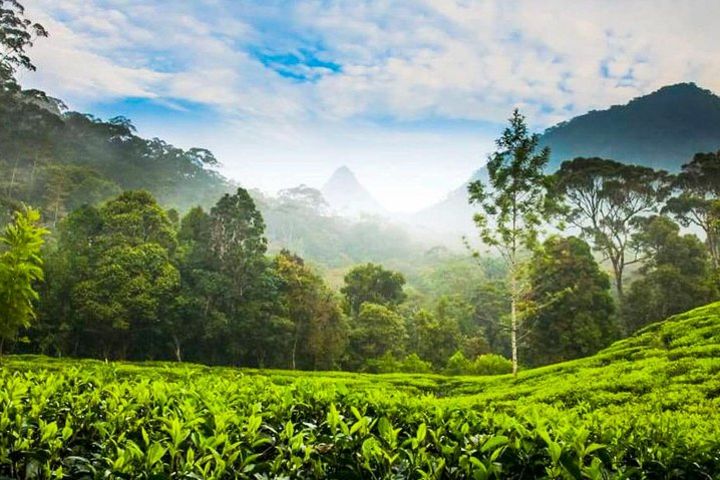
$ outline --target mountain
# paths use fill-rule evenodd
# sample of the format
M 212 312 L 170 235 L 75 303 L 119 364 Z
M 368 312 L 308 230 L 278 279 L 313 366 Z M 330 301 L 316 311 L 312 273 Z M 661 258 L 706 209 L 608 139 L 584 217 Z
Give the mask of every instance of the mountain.
M 342 166 L 335 171 L 321 189 L 321 193 L 330 206 L 332 210 L 341 215 L 354 217 L 363 214 L 378 214 L 383 215 L 387 213 L 386 211 L 359 182 L 353 172 L 347 166 Z
M 551 147 L 551 170 L 557 169 L 564 160 L 593 156 L 649 166 L 658 169 L 677 171 L 698 152 L 717 151 L 720 147 L 720 98 L 708 90 L 700 88 L 693 83 L 683 83 L 664 87 L 650 94 L 631 100 L 628 104 L 599 111 L 592 111 L 547 129 L 542 136 L 541 145 Z
M 632 100 L 626 104 L 599 111 L 592 111 L 547 129 L 540 138 L 540 145 L 551 147 L 551 158 L 548 170 L 555 171 L 563 161 L 579 157 L 602 157 L 676 172 L 698 152 L 717 151 L 720 147 L 720 97 L 692 83 L 682 83 L 664 87 L 652 93 Z M 412 219 L 412 223 L 431 229 L 441 229 L 456 236 L 474 231 L 471 219 L 474 211 L 467 203 L 467 183 L 478 178 L 487 178 L 487 170 L 483 167 L 474 173 L 468 182 L 450 193 L 444 200 L 416 213 Z

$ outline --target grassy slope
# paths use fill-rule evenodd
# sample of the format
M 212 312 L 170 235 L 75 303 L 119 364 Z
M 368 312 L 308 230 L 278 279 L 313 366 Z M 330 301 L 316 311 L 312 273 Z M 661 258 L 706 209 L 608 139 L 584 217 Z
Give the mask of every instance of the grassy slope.
M 662 404 L 668 404 L 674 395 L 682 396 L 682 404 L 690 401 L 687 395 L 690 390 L 701 395 L 693 400 L 713 400 L 720 396 L 720 301 L 670 318 L 665 321 L 654 324 L 590 357 L 523 371 L 514 379 L 509 375 L 486 377 L 415 374 L 362 374 L 342 372 L 315 372 L 243 369 L 160 362 L 129 363 L 111 362 L 113 370 L 123 376 L 146 375 L 169 377 L 200 373 L 234 378 L 237 374 L 269 376 L 276 384 L 290 384 L 300 379 L 313 379 L 322 383 L 342 384 L 372 388 L 396 388 L 443 398 L 458 397 L 501 403 L 521 399 L 549 403 L 561 402 L 571 404 L 593 398 L 602 403 L 610 404 L 638 401 L 661 390 Z M 12 356 L 5 358 L 3 365 L 11 369 L 63 369 L 71 365 L 93 367 L 104 365 L 100 360 L 68 360 L 37 356 Z
M 578 478 L 579 473 L 566 465 L 573 464 L 590 478 L 603 478 L 602 470 L 613 478 L 713 478 L 720 465 L 720 303 L 714 303 L 651 326 L 592 357 L 522 372 L 518 377 L 449 377 L 437 375 L 369 375 L 334 372 L 261 371 L 164 363 L 111 363 L 52 359 L 45 357 L 7 357 L 0 372 L 0 423 L 7 422 L 17 433 L 0 433 L 0 445 L 15 438 L 28 438 L 31 443 L 12 448 L 30 452 L 44 443 L 34 426 L 53 419 L 86 427 L 56 452 L 52 465 L 74 468 L 67 460 L 82 455 L 97 468 L 139 473 L 145 460 L 140 453 L 131 455 L 131 440 L 142 445 L 140 427 L 162 446 L 168 442 L 164 420 L 157 415 L 190 421 L 194 429 L 216 428 L 217 414 L 230 421 L 226 448 L 238 448 L 248 418 L 261 411 L 264 433 L 276 447 L 263 451 L 257 471 L 286 473 L 294 469 L 302 477 L 315 470 L 330 478 L 359 478 L 369 471 L 405 473 L 446 465 L 442 478 L 462 478 L 471 455 L 483 462 L 501 478 L 537 478 L 541 476 Z M 428 424 L 427 449 L 393 450 L 399 457 L 366 451 L 367 446 L 385 442 L 376 420 L 384 416 L 395 426 L 402 442 L 410 442 L 422 424 Z M 282 434 L 290 421 L 307 444 L 335 443 L 332 456 L 308 452 L 294 459 L 293 467 L 276 463 L 288 455 L 286 447 L 294 441 Z M 324 419 L 336 407 L 349 426 L 359 414 L 372 423 L 348 436 L 339 435 Z M 493 457 L 477 443 L 496 435 L 511 441 Z M 0 461 L 0 474 L 27 468 L 30 456 L 16 453 L 14 467 Z M 563 462 L 552 461 L 551 444 L 562 453 Z M 593 454 L 580 453 L 594 445 L 605 445 Z M 115 464 L 117 455 L 126 457 L 121 468 Z M 424 455 L 421 467 L 415 455 Z

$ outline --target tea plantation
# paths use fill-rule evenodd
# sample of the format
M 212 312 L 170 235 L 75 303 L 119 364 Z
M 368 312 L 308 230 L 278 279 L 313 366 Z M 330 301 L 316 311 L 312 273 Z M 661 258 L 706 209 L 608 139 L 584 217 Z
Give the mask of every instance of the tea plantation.
M 592 357 L 523 372 L 517 377 L 447 377 L 435 375 L 375 375 L 243 370 L 192 365 L 112 363 L 52 359 L 43 357 L 6 357 L 0 375 L 0 478 L 83 478 L 172 479 L 235 478 L 439 479 L 630 478 L 720 478 L 720 302 L 653 325 Z

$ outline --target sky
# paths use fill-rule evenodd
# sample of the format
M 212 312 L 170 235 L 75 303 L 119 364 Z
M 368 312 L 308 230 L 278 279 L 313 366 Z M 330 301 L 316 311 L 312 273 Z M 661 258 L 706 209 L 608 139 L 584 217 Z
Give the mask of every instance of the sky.
M 717 0 L 534 1 L 412 0 L 194 0 L 24 0 L 28 16 L 46 27 L 51 37 L 38 40 L 30 52 L 38 71 L 21 75 L 22 85 L 41 89 L 65 101 L 71 108 L 105 118 L 121 115 L 131 118 L 142 136 L 162 138 L 181 147 L 199 146 L 211 149 L 222 163 L 221 172 L 245 186 L 271 192 L 302 183 L 319 188 L 335 169 L 346 164 L 375 197 L 390 210 L 410 212 L 432 204 L 463 183 L 484 161 L 513 108 L 520 108 L 536 132 L 592 109 L 606 108 L 673 83 L 688 81 L 720 93 L 720 64 L 718 60 L 720 4 Z

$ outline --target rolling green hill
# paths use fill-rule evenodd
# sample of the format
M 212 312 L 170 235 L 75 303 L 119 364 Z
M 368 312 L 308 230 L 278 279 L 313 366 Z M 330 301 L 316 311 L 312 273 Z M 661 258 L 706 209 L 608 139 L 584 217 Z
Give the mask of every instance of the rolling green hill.
M 0 379 L 0 474 L 15 478 L 43 478 L 67 476 L 74 478 L 297 478 L 594 478 L 718 478 L 720 463 L 720 303 L 715 303 L 652 325 L 592 357 L 521 372 L 517 379 L 510 377 L 449 377 L 437 375 L 370 375 L 323 372 L 260 371 L 172 364 L 134 364 L 50 359 L 46 357 L 6 357 Z

